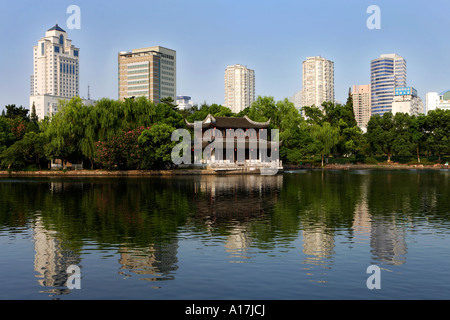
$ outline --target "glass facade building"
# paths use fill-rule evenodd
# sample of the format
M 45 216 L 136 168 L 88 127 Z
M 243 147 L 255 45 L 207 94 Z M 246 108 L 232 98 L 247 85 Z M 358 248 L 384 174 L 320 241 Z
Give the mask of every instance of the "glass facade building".
M 371 61 L 371 115 L 379 114 L 381 115 L 392 110 L 392 104 L 394 97 L 396 88 L 402 88 L 406 87 L 406 60 L 402 57 L 396 54 L 387 54 L 379 56 L 380 57 Z

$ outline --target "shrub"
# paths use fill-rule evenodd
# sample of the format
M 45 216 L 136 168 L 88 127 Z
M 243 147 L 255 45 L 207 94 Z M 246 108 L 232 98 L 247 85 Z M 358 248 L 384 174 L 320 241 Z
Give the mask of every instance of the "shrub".
M 367 157 L 364 162 L 367 164 L 369 164 L 373 165 L 378 164 L 378 160 L 374 159 L 376 158 L 371 157 Z

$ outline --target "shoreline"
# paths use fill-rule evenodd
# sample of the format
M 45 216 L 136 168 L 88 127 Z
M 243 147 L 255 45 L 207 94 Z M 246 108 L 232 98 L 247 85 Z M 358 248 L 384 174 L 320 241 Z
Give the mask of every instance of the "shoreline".
M 258 172 L 245 172 L 239 171 L 221 172 L 217 172 L 213 170 L 203 169 L 174 169 L 170 170 L 134 170 L 118 171 L 96 170 L 66 170 L 68 171 L 56 170 L 26 171 L 0 171 L 0 177 L 37 177 L 41 176 L 48 177 L 140 177 L 163 176 L 211 175 L 223 176 L 226 175 L 262 175 Z M 374 169 L 383 170 L 443 170 L 448 170 L 449 166 L 437 164 L 433 165 L 416 165 L 384 164 L 380 165 L 348 164 L 344 165 L 338 164 L 329 164 L 323 167 L 302 166 L 298 165 L 286 166 L 276 174 L 285 172 L 301 170 L 370 170 Z

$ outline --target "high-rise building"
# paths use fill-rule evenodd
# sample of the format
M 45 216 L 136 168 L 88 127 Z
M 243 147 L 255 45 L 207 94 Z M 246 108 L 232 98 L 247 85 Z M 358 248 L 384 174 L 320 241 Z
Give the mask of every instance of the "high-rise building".
M 156 103 L 160 103 L 161 99 L 171 97 L 175 103 L 176 99 L 176 51 L 159 46 L 131 50 L 133 52 L 120 52 L 118 56 L 119 70 L 119 99 L 123 100 L 127 98 L 143 96 Z
M 250 106 L 255 100 L 255 74 L 254 70 L 249 69 L 245 66 L 238 64 L 229 66 L 225 69 L 225 107 L 230 108 L 232 112 L 237 113 Z
M 30 97 L 30 109 L 35 106 L 37 116 L 41 119 L 46 116 L 50 116 L 57 111 L 58 101 L 62 99 L 69 99 L 79 95 L 79 54 L 80 50 L 72 44 L 72 41 L 68 39 L 66 31 L 57 24 L 47 31 L 44 37 L 39 40 L 37 45 L 33 49 L 33 73 L 30 79 L 31 90 Z
M 395 89 L 395 94 L 394 99 L 392 105 L 392 114 L 401 113 L 407 113 L 410 115 L 415 115 L 424 114 L 425 111 L 422 99 L 417 95 L 417 90 L 412 87 L 400 87 Z
M 407 72 L 406 69 L 406 60 L 402 57 L 396 54 L 383 54 L 378 58 L 371 61 L 371 111 L 372 115 L 377 114 L 381 115 L 392 110 L 392 103 L 394 99 L 395 92 L 395 88 L 406 87 Z
M 335 102 L 334 79 L 334 62 L 319 56 L 315 56 L 306 58 L 302 65 L 302 76 L 303 74 L 302 83 L 302 106 L 315 106 L 320 108 L 323 102 Z
M 355 85 L 352 89 L 352 94 L 353 108 L 355 116 L 357 123 L 360 128 L 367 128 L 367 125 L 370 119 L 371 113 L 371 85 Z

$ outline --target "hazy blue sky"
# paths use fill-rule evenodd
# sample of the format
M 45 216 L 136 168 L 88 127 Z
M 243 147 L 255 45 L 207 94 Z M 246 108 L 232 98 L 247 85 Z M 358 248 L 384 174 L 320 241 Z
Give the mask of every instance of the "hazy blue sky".
M 104 97 L 117 99 L 117 56 L 118 52 L 156 45 L 164 46 L 177 51 L 177 94 L 190 95 L 196 103 L 224 103 L 224 71 L 227 65 L 240 63 L 256 71 L 256 95 L 273 96 L 277 101 L 289 97 L 301 89 L 301 63 L 308 56 L 320 55 L 335 62 L 335 83 L 336 99 L 345 102 L 350 85 L 370 83 L 370 61 L 383 53 L 398 53 L 407 60 L 408 85 L 416 87 L 423 100 L 427 91 L 443 91 L 450 88 L 450 20 L 448 16 L 450 5 L 448 0 L 409 1 L 397 0 L 322 0 L 314 1 L 292 0 L 170 0 L 158 1 L 44 0 L 40 1 L 22 0 L 10 1 L 0 0 L 0 109 L 9 103 L 28 107 L 33 58 L 33 47 L 56 22 L 68 32 L 68 36 L 80 50 L 80 96 L 87 96 L 87 86 L 91 86 L 91 98 L 98 99 Z M 69 30 L 65 24 L 70 15 L 66 13 L 67 7 L 73 4 L 81 8 L 81 30 Z M 365 24 L 370 15 L 365 12 L 370 5 L 378 5 L 381 10 L 381 30 L 369 30 Z

